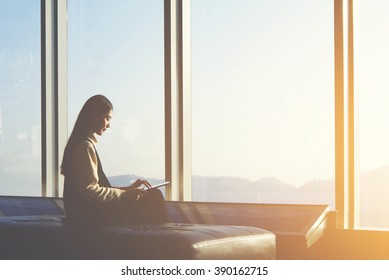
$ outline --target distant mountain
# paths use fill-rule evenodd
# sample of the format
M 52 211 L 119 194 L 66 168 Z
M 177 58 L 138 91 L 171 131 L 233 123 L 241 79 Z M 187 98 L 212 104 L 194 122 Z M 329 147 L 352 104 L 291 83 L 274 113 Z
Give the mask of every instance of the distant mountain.
M 361 224 L 367 227 L 374 227 L 378 225 L 382 227 L 389 227 L 389 165 L 365 173 L 361 176 L 360 180 L 361 190 L 360 194 L 361 200 Z
M 335 190 L 335 183 L 334 179 L 328 180 L 319 180 L 315 179 L 317 180 L 313 180 L 306 183 L 297 189 L 301 192 L 308 193 L 321 193 L 334 192 Z
M 192 178 L 192 199 L 199 201 L 235 202 L 264 203 L 270 202 L 275 197 L 280 197 L 280 194 L 285 195 L 289 195 L 297 190 L 291 185 L 286 184 L 276 178 L 270 177 L 263 178 L 254 182 L 238 177 L 227 177 L 229 176 L 221 177 L 199 176 L 194 175 Z
M 230 202 L 263 203 L 309 204 L 321 204 L 330 205 L 331 209 L 335 210 L 335 183 L 334 179 L 328 180 L 312 180 L 298 187 L 285 183 L 274 177 L 268 177 L 262 178 L 256 181 L 251 181 L 243 178 L 227 176 L 202 176 L 194 175 L 192 178 L 192 200 L 197 201 Z M 360 205 L 361 213 L 361 225 L 367 227 L 374 227 L 378 225 L 382 226 L 389 227 L 389 165 L 361 174 L 360 179 L 361 188 L 360 193 L 361 201 Z M 128 185 L 130 181 L 137 179 L 140 176 L 127 174 L 127 175 L 114 176 L 108 177 L 113 185 L 121 186 Z M 152 183 L 158 183 L 163 181 L 162 179 L 150 178 L 146 178 Z
M 255 188 L 259 191 L 264 192 L 270 192 L 274 193 L 294 191 L 297 189 L 294 186 L 287 184 L 276 178 L 272 177 L 265 177 L 255 182 L 254 183 Z

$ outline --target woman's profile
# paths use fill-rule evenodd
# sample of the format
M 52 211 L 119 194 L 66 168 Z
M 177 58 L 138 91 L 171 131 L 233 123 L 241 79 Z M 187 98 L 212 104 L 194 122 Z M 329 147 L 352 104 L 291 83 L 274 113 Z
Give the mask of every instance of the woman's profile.
M 113 106 L 109 99 L 102 95 L 94 95 L 85 102 L 78 116 L 65 148 L 61 168 L 61 173 L 64 177 L 64 204 L 66 215 L 65 222 L 79 224 L 104 224 L 163 223 L 169 221 L 168 215 L 163 195 L 158 189 L 146 190 L 139 190 L 135 187 L 142 185 L 150 186 L 149 181 L 137 179 L 132 185 L 124 187 L 112 187 L 104 172 L 96 149 L 97 139 L 95 135 L 102 136 L 110 126 L 113 110 Z

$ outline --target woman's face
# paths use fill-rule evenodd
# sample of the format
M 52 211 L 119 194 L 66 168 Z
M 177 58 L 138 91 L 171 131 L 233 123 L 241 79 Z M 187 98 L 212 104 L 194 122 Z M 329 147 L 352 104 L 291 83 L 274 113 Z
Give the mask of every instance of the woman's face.
M 110 123 L 112 116 L 112 111 L 111 109 L 108 113 L 101 115 L 100 115 L 96 121 L 96 124 L 94 132 L 98 135 L 100 136 L 110 127 Z

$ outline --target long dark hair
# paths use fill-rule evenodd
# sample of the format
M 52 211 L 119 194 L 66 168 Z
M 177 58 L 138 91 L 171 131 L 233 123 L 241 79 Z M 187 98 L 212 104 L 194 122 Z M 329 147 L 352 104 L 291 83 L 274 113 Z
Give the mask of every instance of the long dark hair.
M 64 152 L 61 168 L 61 174 L 66 176 L 71 167 L 71 158 L 75 148 L 76 148 L 81 141 L 85 140 L 87 135 L 94 127 L 97 118 L 113 109 L 113 105 L 105 96 L 101 95 L 94 95 L 87 100 L 83 106 L 78 116 L 76 121 L 72 132 L 69 138 L 66 146 Z

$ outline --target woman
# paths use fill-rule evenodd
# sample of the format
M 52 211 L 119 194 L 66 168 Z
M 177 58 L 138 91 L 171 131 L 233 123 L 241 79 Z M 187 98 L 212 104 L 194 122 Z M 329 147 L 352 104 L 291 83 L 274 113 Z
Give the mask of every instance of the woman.
M 103 171 L 102 165 L 95 147 L 97 141 L 95 134 L 101 136 L 110 126 L 113 110 L 111 102 L 104 95 L 95 95 L 88 99 L 80 111 L 72 132 L 65 148 L 60 173 L 64 175 L 64 204 L 66 215 L 65 221 L 70 223 L 85 224 L 118 224 L 141 223 L 163 223 L 169 220 L 165 203 L 162 193 L 157 189 L 143 191 L 135 188 L 143 184 L 150 187 L 149 181 L 139 179 L 129 186 L 125 187 L 112 187 Z

